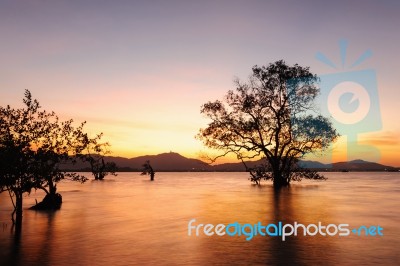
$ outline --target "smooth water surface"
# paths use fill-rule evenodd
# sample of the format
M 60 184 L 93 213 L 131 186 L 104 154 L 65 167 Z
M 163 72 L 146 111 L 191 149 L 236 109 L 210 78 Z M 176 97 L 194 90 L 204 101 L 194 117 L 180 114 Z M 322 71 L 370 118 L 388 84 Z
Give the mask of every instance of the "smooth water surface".
M 268 182 L 259 187 L 250 184 L 247 173 L 157 173 L 153 183 L 137 173 L 122 173 L 115 177 L 108 177 L 103 181 L 89 181 L 84 184 L 66 181 L 60 183 L 57 188 L 63 197 L 62 209 L 53 213 L 24 210 L 21 238 L 14 237 L 10 221 L 11 205 L 7 192 L 0 194 L 0 265 L 192 265 L 233 265 L 237 264 L 252 265 L 256 264 L 279 265 L 295 264 L 300 265 L 326 265 L 395 264 L 399 262 L 400 232 L 399 227 L 400 173 L 327 173 L 328 180 L 324 182 L 303 181 L 276 193 Z M 347 223 L 352 227 L 378 225 L 384 228 L 382 236 L 306 236 L 289 237 L 285 242 L 280 237 L 256 236 L 248 242 L 245 236 L 188 236 L 188 222 L 194 218 L 199 223 L 227 224 L 235 222 L 255 224 L 260 221 L 264 224 L 280 222 L 287 223 L 299 222 L 307 225 L 311 223 L 334 224 Z M 38 191 L 24 198 L 24 207 L 28 208 L 45 195 Z

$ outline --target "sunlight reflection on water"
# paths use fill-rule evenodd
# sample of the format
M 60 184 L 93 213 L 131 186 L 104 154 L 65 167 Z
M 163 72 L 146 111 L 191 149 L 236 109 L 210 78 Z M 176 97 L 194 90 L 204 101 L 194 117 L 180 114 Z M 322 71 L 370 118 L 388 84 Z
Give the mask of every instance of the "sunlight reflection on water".
M 11 232 L 10 216 L 11 208 L 7 193 L 0 194 L 0 222 L 3 226 L 0 236 L 0 264 L 33 265 L 121 265 L 144 264 L 176 264 L 180 265 L 207 264 L 221 265 L 228 264 L 326 264 L 395 264 L 400 259 L 397 250 L 400 245 L 398 223 L 400 219 L 398 207 L 400 187 L 399 173 L 328 173 L 326 182 L 302 181 L 276 194 L 269 183 L 259 187 L 250 185 L 246 173 L 157 173 L 155 182 L 151 182 L 136 173 L 124 173 L 103 181 L 89 181 L 84 184 L 63 181 L 58 187 L 64 201 L 61 210 L 53 213 L 24 210 L 22 237 L 16 240 Z M 368 225 L 381 225 L 384 229 L 384 237 L 358 236 L 339 237 L 305 236 L 290 237 L 283 243 L 280 238 L 255 236 L 251 241 L 246 241 L 245 237 L 187 236 L 187 224 L 194 217 L 197 223 L 256 223 L 260 221 L 266 224 L 272 222 L 299 223 L 348 223 L 353 226 Z M 38 191 L 25 198 L 24 206 L 29 207 L 44 196 Z

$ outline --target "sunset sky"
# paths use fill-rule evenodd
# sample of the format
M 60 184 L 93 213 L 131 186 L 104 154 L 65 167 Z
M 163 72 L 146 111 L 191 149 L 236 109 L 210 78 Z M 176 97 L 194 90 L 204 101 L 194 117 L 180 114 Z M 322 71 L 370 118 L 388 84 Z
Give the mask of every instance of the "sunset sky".
M 200 128 L 207 126 L 207 120 L 200 113 L 200 106 L 209 100 L 220 99 L 233 85 L 233 78 L 247 79 L 253 65 L 263 65 L 283 58 L 288 63 L 311 67 L 311 71 L 319 75 L 371 69 L 376 72 L 382 127 L 377 131 L 357 135 L 358 144 L 374 146 L 381 154 L 373 159 L 368 152 L 360 154 L 360 159 L 375 160 L 388 165 L 400 166 L 399 80 L 400 58 L 400 1 L 159 1 L 0 1 L 0 105 L 21 106 L 24 90 L 28 88 L 46 110 L 52 110 L 65 119 L 73 118 L 76 122 L 87 121 L 87 130 L 94 134 L 102 131 L 112 146 L 113 155 L 128 157 L 173 151 L 195 159 L 206 150 L 194 137 Z M 346 138 L 344 135 L 335 146 L 334 160 L 345 160 Z M 339 43 L 343 39 L 348 40 L 347 63 L 342 68 Z M 369 49 L 373 55 L 357 66 L 350 69 L 349 65 Z M 315 58 L 319 51 L 340 67 L 334 69 Z

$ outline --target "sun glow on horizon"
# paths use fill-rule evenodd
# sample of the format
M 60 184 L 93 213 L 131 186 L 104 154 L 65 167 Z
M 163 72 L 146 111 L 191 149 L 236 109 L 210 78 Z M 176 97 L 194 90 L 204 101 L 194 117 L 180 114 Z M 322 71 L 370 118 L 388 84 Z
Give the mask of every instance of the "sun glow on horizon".
M 379 163 L 400 166 L 398 155 L 400 148 L 400 127 L 397 116 L 399 95 L 397 75 L 399 56 L 397 49 L 400 38 L 396 33 L 399 18 L 397 10 L 381 4 L 371 5 L 385 15 L 379 20 L 372 20 L 367 12 L 360 12 L 358 5 L 336 2 L 310 5 L 306 8 L 292 8 L 287 5 L 262 1 L 246 4 L 235 2 L 226 3 L 209 1 L 186 3 L 155 4 L 150 2 L 134 3 L 128 1 L 114 5 L 104 2 L 92 5 L 68 1 L 60 1 L 48 3 L 25 3 L 10 1 L 0 8 L 0 31 L 3 42 L 0 51 L 2 77 L 0 81 L 0 105 L 21 106 L 24 90 L 29 89 L 45 110 L 54 111 L 63 119 L 73 119 L 77 123 L 87 121 L 85 128 L 92 135 L 103 132 L 105 141 L 110 141 L 113 156 L 131 157 L 173 151 L 192 158 L 201 158 L 204 153 L 218 153 L 205 148 L 195 135 L 210 122 L 200 114 L 201 104 L 223 98 L 227 91 L 234 88 L 232 80 L 236 77 L 245 81 L 254 65 L 263 65 L 282 59 L 288 63 L 309 66 L 312 72 L 321 75 L 341 70 L 337 41 L 346 36 L 351 43 L 347 51 L 347 63 L 355 62 L 366 49 L 373 51 L 374 56 L 363 62 L 363 67 L 376 70 L 382 121 L 382 131 L 359 135 L 359 144 L 375 146 L 380 152 Z M 334 146 L 332 161 L 347 160 L 346 146 L 342 137 Z M 333 70 L 315 59 L 315 53 L 322 50 L 339 67 Z M 319 17 L 322 9 L 335 11 L 329 19 Z M 216 163 L 238 161 L 234 156 L 219 159 Z M 332 160 L 323 156 L 305 157 L 321 161 Z M 361 160 L 375 159 L 360 151 Z M 307 36 L 304 29 L 313 29 Z M 359 28 L 368 29 L 367 33 Z

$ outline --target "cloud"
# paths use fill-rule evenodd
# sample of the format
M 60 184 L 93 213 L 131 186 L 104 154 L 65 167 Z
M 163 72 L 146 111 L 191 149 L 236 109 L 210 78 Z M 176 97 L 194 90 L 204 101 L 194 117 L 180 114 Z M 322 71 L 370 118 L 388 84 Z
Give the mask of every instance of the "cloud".
M 386 132 L 369 134 L 365 137 L 360 139 L 359 143 L 362 144 L 366 145 L 381 146 L 392 146 L 390 147 L 396 146 L 400 146 L 400 140 L 399 135 L 400 137 L 400 132 L 388 131 Z

